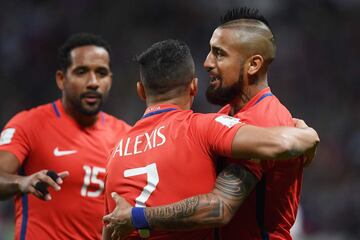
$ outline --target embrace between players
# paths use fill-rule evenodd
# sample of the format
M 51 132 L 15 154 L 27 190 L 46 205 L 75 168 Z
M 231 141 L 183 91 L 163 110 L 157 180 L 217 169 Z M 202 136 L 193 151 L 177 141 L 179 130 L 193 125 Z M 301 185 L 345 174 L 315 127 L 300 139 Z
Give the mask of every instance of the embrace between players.
M 242 8 L 229 11 L 222 19 L 222 23 L 214 31 L 210 41 L 210 51 L 204 63 L 210 77 L 210 83 L 206 93 L 209 102 L 223 106 L 219 113 L 206 114 L 194 113 L 190 110 L 198 89 L 193 58 L 187 45 L 179 40 L 167 40 L 156 43 L 136 57 L 140 70 L 140 80 L 137 84 L 137 93 L 146 103 L 147 107 L 142 118 L 133 127 L 99 110 L 111 89 L 110 48 L 104 40 L 91 34 L 76 34 L 70 37 L 59 50 L 56 82 L 62 93 L 62 99 L 19 113 L 8 122 L 1 134 L 0 145 L 0 198 L 5 199 L 15 195 L 16 213 L 15 239 L 101 239 L 121 239 L 211 239 L 291 239 L 290 229 L 296 219 L 303 172 L 303 168 L 312 162 L 319 139 L 318 134 L 301 120 L 292 118 L 289 112 L 270 91 L 267 80 L 267 70 L 275 56 L 275 41 L 267 21 L 257 10 Z

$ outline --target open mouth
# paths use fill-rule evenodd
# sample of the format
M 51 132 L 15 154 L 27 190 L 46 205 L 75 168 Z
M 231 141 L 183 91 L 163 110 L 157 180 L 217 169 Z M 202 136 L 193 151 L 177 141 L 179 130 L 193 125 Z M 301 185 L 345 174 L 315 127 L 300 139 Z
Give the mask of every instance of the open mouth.
M 221 85 L 221 78 L 218 76 L 211 76 L 210 82 L 210 86 L 215 89 L 219 88 Z

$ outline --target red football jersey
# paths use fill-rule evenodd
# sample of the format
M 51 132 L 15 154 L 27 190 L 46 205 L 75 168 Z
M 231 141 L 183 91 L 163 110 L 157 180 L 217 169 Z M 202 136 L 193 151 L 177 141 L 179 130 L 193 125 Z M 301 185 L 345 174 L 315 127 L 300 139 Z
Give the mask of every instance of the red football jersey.
M 232 141 L 239 127 L 243 125 L 238 119 L 218 114 L 196 114 L 189 110 L 181 110 L 176 106 L 167 104 L 149 107 L 142 119 L 138 121 L 128 133 L 120 139 L 112 154 L 107 170 L 105 193 L 106 215 L 115 208 L 115 203 L 111 197 L 111 192 L 117 192 L 133 205 L 141 207 L 148 206 L 156 206 L 168 204 L 196 195 L 207 193 L 213 189 L 216 176 L 213 159 L 215 155 L 231 156 L 231 149 Z M 185 239 L 189 240 L 208 239 L 212 238 L 212 229 L 183 232 L 151 232 L 151 239 Z M 135 231 L 128 239 L 140 239 Z
M 292 239 L 290 235 L 290 229 L 294 223 L 296 217 L 299 201 L 303 172 L 303 158 L 298 158 L 293 160 L 279 161 L 269 160 L 258 163 L 247 160 L 228 160 L 229 162 L 241 164 L 256 176 L 260 181 L 254 190 L 243 203 L 230 223 L 224 227 L 220 229 L 221 240 L 236 239 L 247 240 L 268 239 L 272 240 L 279 239 Z M 271 92 L 270 88 L 266 88 L 253 97 L 235 116 L 245 123 L 263 127 L 282 126 L 294 126 L 291 115 L 288 111 Z M 228 104 L 218 112 L 228 114 L 231 108 Z
M 21 163 L 20 174 L 28 175 L 43 169 L 49 169 L 59 172 L 67 170 L 70 174 L 61 186 L 61 190 L 57 192 L 49 188 L 52 197 L 51 201 L 41 201 L 34 196 L 25 194 L 15 198 L 16 214 L 15 239 L 101 239 L 103 210 L 104 206 L 103 194 L 105 170 L 109 154 L 120 135 L 130 128 L 127 124 L 103 112 L 99 112 L 99 119 L 94 126 L 85 128 L 78 125 L 76 121 L 66 114 L 60 100 L 49 104 L 43 105 L 18 114 L 9 121 L 1 134 L 0 151 L 8 151 L 14 154 Z

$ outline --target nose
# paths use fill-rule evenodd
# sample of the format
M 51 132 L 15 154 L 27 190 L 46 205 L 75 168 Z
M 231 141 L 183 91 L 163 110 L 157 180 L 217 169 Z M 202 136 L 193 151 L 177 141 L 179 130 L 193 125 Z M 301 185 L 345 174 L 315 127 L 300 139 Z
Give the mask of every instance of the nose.
M 207 71 L 211 71 L 215 66 L 214 65 L 213 57 L 212 56 L 211 51 L 210 51 L 207 56 L 205 60 L 203 65 L 204 67 Z
M 91 71 L 89 73 L 89 78 L 87 83 L 87 87 L 88 89 L 92 89 L 96 90 L 99 86 L 99 79 L 97 79 L 97 76 L 95 72 Z

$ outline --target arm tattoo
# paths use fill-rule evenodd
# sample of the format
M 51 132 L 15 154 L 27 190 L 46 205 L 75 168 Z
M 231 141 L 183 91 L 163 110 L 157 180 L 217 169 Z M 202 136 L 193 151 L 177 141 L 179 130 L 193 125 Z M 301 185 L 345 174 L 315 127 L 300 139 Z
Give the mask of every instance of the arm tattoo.
M 190 230 L 198 228 L 206 228 L 222 226 L 230 220 L 236 211 L 252 190 L 258 181 L 256 177 L 251 173 L 238 165 L 229 165 L 218 175 L 214 189 L 211 193 L 194 196 L 175 203 L 164 206 L 148 208 L 146 208 L 146 216 L 151 228 L 159 230 Z

